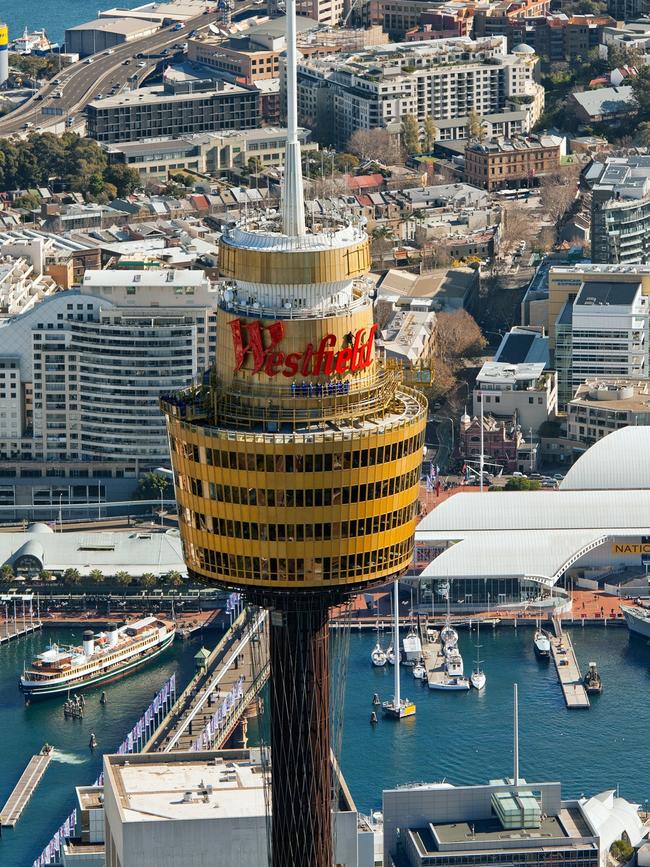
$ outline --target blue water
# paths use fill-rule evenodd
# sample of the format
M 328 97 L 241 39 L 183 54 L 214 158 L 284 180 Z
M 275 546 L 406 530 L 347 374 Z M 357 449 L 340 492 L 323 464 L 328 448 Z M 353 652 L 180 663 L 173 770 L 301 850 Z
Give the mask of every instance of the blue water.
M 572 636 L 583 671 L 591 660 L 597 661 L 606 688 L 602 696 L 593 697 L 590 711 L 566 710 L 552 663 L 539 663 L 532 650 L 532 630 L 506 628 L 481 633 L 483 667 L 489 680 L 483 693 L 438 693 L 422 687 L 405 668 L 402 674 L 402 693 L 418 702 L 416 718 L 399 723 L 382 719 L 374 729 L 369 723 L 372 694 L 377 691 L 383 699 L 391 697 L 393 669 L 373 669 L 368 658 L 376 638 L 374 633 L 353 633 L 350 638 L 342 755 L 342 768 L 358 808 L 364 812 L 380 807 L 382 789 L 406 782 L 447 780 L 455 784 L 478 783 L 512 774 L 512 683 L 519 682 L 521 774 L 531 781 L 561 780 L 565 797 L 591 794 L 619 785 L 622 795 L 643 804 L 650 798 L 650 753 L 644 745 L 650 727 L 650 647 L 619 628 L 574 629 Z M 171 672 L 176 670 L 180 688 L 191 676 L 198 640 L 178 643 L 159 661 L 131 677 L 108 686 L 109 705 L 99 706 L 98 691 L 88 692 L 85 719 L 64 721 L 60 701 L 55 699 L 25 707 L 15 682 L 21 667 L 52 637 L 67 640 L 70 631 L 52 631 L 0 647 L 0 802 L 4 802 L 28 760 L 48 740 L 59 752 L 15 830 L 4 829 L 0 845 L 0 867 L 28 867 L 74 805 L 74 785 L 90 784 L 100 773 L 102 750 L 113 751 Z M 468 672 L 472 664 L 474 635 L 461 631 L 460 644 Z M 87 746 L 90 730 L 98 736 L 99 748 L 92 756 Z
M 45 741 L 55 745 L 56 754 L 15 829 L 3 829 L 0 841 L 0 867 L 29 867 L 75 805 L 74 785 L 91 785 L 101 772 L 102 751 L 114 751 L 147 707 L 156 692 L 172 673 L 176 671 L 178 692 L 183 689 L 193 672 L 193 658 L 201 639 L 175 643 L 162 657 L 129 677 L 105 686 L 109 702 L 104 706 L 99 704 L 100 689 L 87 692 L 83 720 L 64 719 L 62 708 L 64 698 L 41 701 L 26 707 L 17 686 L 17 679 L 24 662 L 28 662 L 52 640 L 69 642 L 71 630 L 48 630 L 0 647 L 0 804 L 4 803 L 24 769 L 30 756 L 38 752 Z M 98 738 L 98 749 L 92 754 L 88 747 L 90 731 Z M 77 630 L 75 640 L 79 641 L 81 631 Z
M 532 629 L 481 631 L 481 657 L 488 681 L 484 692 L 450 693 L 432 692 L 415 681 L 408 669 L 402 670 L 401 693 L 417 701 L 416 719 L 402 721 L 382 720 L 374 728 L 369 725 L 372 694 L 377 691 L 383 700 L 393 696 L 393 670 L 371 668 L 369 657 L 376 635 L 351 634 L 342 769 L 358 808 L 364 812 L 381 806 L 381 789 L 407 782 L 447 780 L 455 784 L 485 783 L 490 779 L 512 775 L 512 682 L 519 683 L 520 727 L 520 773 L 530 781 L 561 780 L 565 797 L 593 794 L 620 784 L 621 794 L 642 804 L 650 797 L 650 753 L 646 747 L 646 734 L 650 729 L 650 647 L 638 639 L 630 639 L 625 628 L 579 628 L 570 632 L 583 672 L 591 660 L 597 662 L 604 684 L 604 694 L 593 697 L 589 711 L 566 710 L 553 664 L 537 661 L 532 648 Z M 467 673 L 471 672 L 474 636 L 461 631 L 460 642 Z
M 93 0 L 68 0 L 64 2 L 52 0 L 8 0 L 0 6 L 0 20 L 5 22 L 9 27 L 9 37 L 11 41 L 21 35 L 26 26 L 28 30 L 45 29 L 51 41 L 63 43 L 65 29 L 72 26 L 94 19 L 99 11 L 117 7 L 128 8 L 144 5 L 145 0 L 118 0 L 114 3 L 108 2 L 93 2 Z

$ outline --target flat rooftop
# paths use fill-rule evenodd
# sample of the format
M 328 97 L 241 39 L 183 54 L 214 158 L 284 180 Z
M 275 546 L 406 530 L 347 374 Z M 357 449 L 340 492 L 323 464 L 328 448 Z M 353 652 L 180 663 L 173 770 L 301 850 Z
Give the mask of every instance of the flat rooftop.
M 148 763 L 131 762 L 111 763 L 112 773 L 115 779 L 114 791 L 125 822 L 173 821 L 256 817 L 265 815 L 264 778 L 259 764 L 249 759 L 212 759 L 197 761 L 180 759 L 176 754 L 173 762 L 161 760 Z
M 155 25 L 150 21 L 140 19 L 116 18 L 100 18 L 71 27 L 67 28 L 65 32 L 94 31 L 110 33 L 115 33 L 128 36 L 142 32 L 150 32 Z
M 543 818 L 539 828 L 504 829 L 497 817 L 469 822 L 460 822 L 444 824 L 431 823 L 435 833 L 442 844 L 453 844 L 462 845 L 469 842 L 481 842 L 498 844 L 505 840 L 540 841 L 569 837 L 568 833 L 561 822 L 553 816 Z
M 632 304 L 637 293 L 641 287 L 641 281 L 630 282 L 616 281 L 606 282 L 602 281 L 585 281 L 582 285 L 579 293 L 575 301 L 575 305 L 588 306 L 620 306 Z
M 166 91 L 162 85 L 143 87 L 133 91 L 89 102 L 96 110 L 109 108 L 134 106 L 139 104 L 166 103 L 179 103 L 189 101 L 198 101 L 238 93 L 251 92 L 250 89 L 226 82 L 219 82 L 219 87 L 212 90 L 198 91 L 187 93 L 175 93 Z

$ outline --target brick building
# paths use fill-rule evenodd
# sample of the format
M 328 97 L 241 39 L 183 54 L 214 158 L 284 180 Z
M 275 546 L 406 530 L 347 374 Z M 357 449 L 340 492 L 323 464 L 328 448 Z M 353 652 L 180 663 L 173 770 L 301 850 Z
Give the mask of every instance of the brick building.
M 560 165 L 560 144 L 551 136 L 529 136 L 519 138 L 505 139 L 483 142 L 476 142 L 468 146 L 465 152 L 465 182 L 483 188 L 489 191 L 537 184 L 540 176 L 550 173 L 558 169 Z

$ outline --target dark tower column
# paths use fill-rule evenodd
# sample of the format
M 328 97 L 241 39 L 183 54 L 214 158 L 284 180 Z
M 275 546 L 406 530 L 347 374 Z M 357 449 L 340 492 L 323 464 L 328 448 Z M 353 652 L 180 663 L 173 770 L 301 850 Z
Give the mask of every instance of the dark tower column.
M 272 808 L 272 867 L 329 867 L 333 864 L 331 807 L 330 720 L 328 594 L 308 594 L 276 598 L 271 614 L 270 657 Z

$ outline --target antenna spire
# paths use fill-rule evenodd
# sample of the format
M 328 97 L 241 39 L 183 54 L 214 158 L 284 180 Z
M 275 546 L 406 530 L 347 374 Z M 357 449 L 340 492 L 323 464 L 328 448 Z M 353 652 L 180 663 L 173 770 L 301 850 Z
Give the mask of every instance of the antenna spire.
M 300 145 L 298 138 L 297 125 L 297 56 L 296 33 L 296 0 L 286 0 L 287 40 L 286 69 L 287 127 L 287 136 L 281 209 L 284 233 L 293 238 L 306 233 Z
M 514 770 L 513 781 L 515 786 L 519 786 L 519 742 L 518 719 L 518 687 L 517 683 L 514 683 L 514 747 Z

